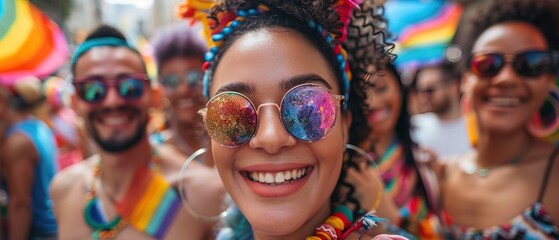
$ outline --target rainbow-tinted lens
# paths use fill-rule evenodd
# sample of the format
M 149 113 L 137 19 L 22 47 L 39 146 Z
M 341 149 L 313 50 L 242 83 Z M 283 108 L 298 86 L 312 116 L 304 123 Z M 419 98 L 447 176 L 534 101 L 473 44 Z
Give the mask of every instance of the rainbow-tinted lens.
M 281 121 L 284 127 L 292 136 L 301 141 L 310 142 L 319 140 L 329 134 L 333 129 L 335 124 L 339 100 L 344 98 L 340 95 L 332 95 L 326 88 L 313 84 L 304 84 L 295 87 L 288 91 L 284 96 L 281 103 L 280 112 Z M 205 123 L 210 137 L 215 141 L 224 146 L 234 147 L 239 146 L 249 141 L 256 133 L 258 121 L 257 111 L 255 107 L 247 97 L 237 92 L 224 92 L 215 96 L 209 101 L 205 110 Z
M 333 129 L 336 119 L 337 103 L 328 90 L 317 85 L 308 84 L 310 85 L 300 85 L 290 90 L 284 97 L 281 107 L 281 119 L 286 130 L 295 138 L 302 141 L 310 142 L 318 140 L 326 136 Z
M 215 96 L 207 103 L 207 110 L 205 120 L 208 133 L 212 139 L 222 145 L 232 147 L 242 145 L 251 139 L 256 132 L 257 124 L 257 114 L 255 109 L 251 102 L 244 96 L 236 92 L 225 92 Z
M 129 78 L 118 81 L 118 88 L 120 96 L 121 96 L 126 99 L 131 100 L 137 99 L 141 97 L 143 95 L 144 89 L 144 84 L 143 80 L 141 80 L 130 78 Z
M 89 102 L 98 102 L 102 100 L 105 96 L 107 92 L 107 87 L 102 82 L 96 81 L 91 81 L 89 82 L 85 82 L 82 84 L 80 86 L 77 90 L 78 93 L 84 101 Z
M 135 75 L 123 75 L 113 81 L 108 81 L 101 77 L 96 76 L 89 78 L 75 80 L 74 84 L 77 93 L 79 97 L 86 102 L 91 103 L 98 103 L 104 100 L 108 92 L 109 87 L 116 85 L 118 93 L 121 97 L 127 100 L 137 100 L 144 94 L 145 83 L 150 80 L 144 74 L 137 74 Z
M 181 81 L 191 88 L 199 87 L 197 86 L 202 83 L 203 73 L 202 71 L 197 69 L 192 69 L 194 70 L 189 70 L 183 75 L 185 76 L 181 78 L 181 76 L 176 74 L 170 74 L 165 76 L 162 81 L 162 84 L 166 87 L 167 91 L 173 92 L 177 90 L 181 83 Z
M 470 70 L 476 75 L 482 77 L 490 77 L 496 75 L 505 64 L 504 57 L 499 54 L 480 54 L 472 57 L 470 64 Z

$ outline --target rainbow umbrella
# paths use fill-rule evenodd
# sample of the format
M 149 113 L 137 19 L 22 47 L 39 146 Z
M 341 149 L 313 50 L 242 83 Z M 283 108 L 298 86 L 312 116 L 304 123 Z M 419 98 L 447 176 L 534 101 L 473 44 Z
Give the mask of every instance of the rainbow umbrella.
M 65 63 L 68 58 L 68 46 L 63 33 L 56 24 L 37 8 L 26 0 L 0 0 L 0 84 L 9 85 L 13 84 L 17 79 L 28 76 L 34 76 L 43 78 L 53 73 Z
M 444 58 L 444 54 L 446 49 L 453 37 L 457 27 L 462 11 L 461 5 L 442 0 L 391 0 L 385 3 L 385 12 L 389 29 L 395 37 L 396 48 L 395 52 L 398 56 L 395 62 L 396 66 L 400 69 L 414 69 L 426 65 L 440 63 Z

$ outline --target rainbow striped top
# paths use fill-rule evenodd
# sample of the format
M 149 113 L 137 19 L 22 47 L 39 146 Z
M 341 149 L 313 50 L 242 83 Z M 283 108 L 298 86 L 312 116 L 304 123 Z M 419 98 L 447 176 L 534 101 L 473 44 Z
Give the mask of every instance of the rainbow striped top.
M 378 168 L 380 172 L 382 180 L 385 186 L 385 192 L 394 202 L 399 207 L 401 219 L 399 226 L 413 235 L 421 239 L 437 239 L 440 232 L 438 229 L 440 226 L 438 218 L 434 212 L 429 210 L 427 200 L 422 194 L 418 194 L 416 190 L 418 181 L 423 181 L 414 168 L 405 165 L 405 154 L 413 154 L 411 153 L 405 153 L 403 147 L 398 139 L 394 139 L 389 147 L 377 162 Z

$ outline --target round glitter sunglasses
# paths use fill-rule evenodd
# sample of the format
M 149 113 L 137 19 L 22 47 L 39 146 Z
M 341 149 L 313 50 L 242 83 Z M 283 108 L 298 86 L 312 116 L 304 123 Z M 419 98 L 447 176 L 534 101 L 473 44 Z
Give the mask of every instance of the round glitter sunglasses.
M 256 107 L 249 98 L 239 92 L 229 91 L 220 93 L 210 99 L 205 108 L 201 109 L 199 112 L 203 117 L 209 136 L 215 141 L 223 146 L 230 147 L 237 147 L 242 145 L 252 139 L 256 133 L 258 126 L 258 114 L 260 107 L 267 106 L 273 106 L 277 107 L 280 113 L 280 119 L 285 130 L 296 139 L 305 142 L 311 142 L 319 140 L 327 136 L 334 128 L 341 100 L 343 100 L 345 96 L 332 94 L 329 90 L 322 86 L 315 84 L 301 84 L 291 89 L 283 96 L 280 107 L 275 103 L 264 103 Z

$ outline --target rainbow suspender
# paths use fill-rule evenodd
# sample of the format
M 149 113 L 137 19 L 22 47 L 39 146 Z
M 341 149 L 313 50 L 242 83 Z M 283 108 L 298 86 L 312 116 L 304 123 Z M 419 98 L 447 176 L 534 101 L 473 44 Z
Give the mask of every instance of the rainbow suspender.
M 133 227 L 144 232 L 157 239 L 161 239 L 169 228 L 179 210 L 180 204 L 180 199 L 177 193 L 165 179 L 159 174 L 153 172 L 146 165 L 137 170 L 130 186 L 123 199 L 117 204 L 116 209 L 119 215 Z

